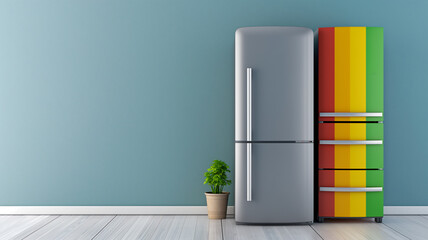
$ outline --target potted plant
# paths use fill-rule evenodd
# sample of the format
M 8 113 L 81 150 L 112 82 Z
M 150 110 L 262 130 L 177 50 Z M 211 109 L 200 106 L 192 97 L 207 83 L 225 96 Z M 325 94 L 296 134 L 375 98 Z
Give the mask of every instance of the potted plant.
M 205 180 L 204 184 L 209 184 L 211 188 L 211 192 L 205 192 L 207 202 L 208 212 L 208 217 L 211 219 L 221 219 L 226 218 L 227 204 L 228 200 L 229 192 L 223 192 L 224 186 L 231 184 L 231 180 L 228 180 L 227 173 L 230 172 L 229 167 L 226 163 L 220 160 L 214 160 L 211 166 L 204 175 L 205 176 Z

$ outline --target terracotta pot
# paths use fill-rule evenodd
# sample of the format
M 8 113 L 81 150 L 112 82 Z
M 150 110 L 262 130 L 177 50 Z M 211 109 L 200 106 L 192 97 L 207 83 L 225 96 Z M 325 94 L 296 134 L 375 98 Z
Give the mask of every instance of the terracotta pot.
M 214 194 L 210 192 L 205 193 L 206 197 L 208 210 L 208 218 L 211 219 L 222 219 L 226 218 L 227 208 L 228 197 L 230 193 L 228 192 L 224 192 L 220 194 Z

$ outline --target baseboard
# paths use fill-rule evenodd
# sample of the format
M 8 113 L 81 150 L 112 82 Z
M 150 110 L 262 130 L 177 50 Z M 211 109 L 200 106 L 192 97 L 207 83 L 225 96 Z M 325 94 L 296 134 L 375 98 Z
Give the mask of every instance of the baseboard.
M 0 206 L 0 214 L 5 215 L 77 215 L 207 215 L 207 206 Z M 234 214 L 234 207 L 228 205 L 227 214 Z
M 207 206 L 0 206 L 0 214 L 5 215 L 35 215 L 39 214 L 56 215 L 58 214 L 63 215 L 138 215 L 185 215 L 202 215 L 207 214 Z M 428 214 L 428 206 L 384 206 L 384 215 L 419 215 Z M 234 206 L 228 206 L 227 213 L 234 215 Z
M 428 213 L 428 206 L 385 206 L 384 209 L 384 214 L 387 215 L 427 215 Z

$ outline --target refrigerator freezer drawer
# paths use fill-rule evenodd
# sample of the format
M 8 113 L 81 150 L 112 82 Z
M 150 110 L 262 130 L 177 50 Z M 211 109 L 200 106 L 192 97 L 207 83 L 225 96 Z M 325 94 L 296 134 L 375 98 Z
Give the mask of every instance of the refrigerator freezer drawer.
M 375 27 L 334 27 L 332 28 L 320 28 L 318 32 L 319 84 L 319 109 L 320 113 L 344 112 L 371 113 L 383 113 L 383 72 L 384 68 L 383 61 L 383 28 Z M 318 117 L 322 121 L 383 121 L 383 116 L 379 117 L 340 117 L 332 116 L 330 117 Z
M 319 140 L 383 140 L 383 123 L 319 123 Z
M 378 187 L 383 187 L 383 170 L 319 170 L 319 187 L 327 187 L 331 188 L 335 187 L 340 188 L 355 188 Z
M 379 192 L 323 192 L 319 191 L 319 216 L 322 217 L 383 217 L 383 191 Z
M 384 151 L 383 146 L 383 123 L 319 123 L 319 136 L 320 142 L 318 155 L 319 168 L 324 169 L 374 169 L 383 168 Z
M 318 161 L 318 167 L 321 169 L 378 169 L 384 167 L 383 148 L 383 144 L 377 145 L 329 145 L 319 144 Z
M 237 222 L 244 223 L 288 223 L 309 222 L 313 221 L 313 194 L 314 190 L 313 181 L 313 143 L 235 143 L 235 172 L 235 181 L 236 185 L 235 192 L 235 218 Z M 251 167 L 247 160 L 247 151 L 248 145 L 251 145 Z M 248 181 L 248 167 L 251 168 L 251 181 Z M 248 192 L 252 195 L 248 198 Z
M 319 217 L 378 217 L 383 216 L 383 170 L 319 170 Z

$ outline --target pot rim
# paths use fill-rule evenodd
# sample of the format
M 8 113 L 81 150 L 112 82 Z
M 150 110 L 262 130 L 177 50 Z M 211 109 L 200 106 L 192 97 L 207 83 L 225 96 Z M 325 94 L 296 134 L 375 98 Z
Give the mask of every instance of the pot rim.
M 215 193 L 209 192 L 205 192 L 205 195 L 228 195 L 231 193 L 229 192 Z

